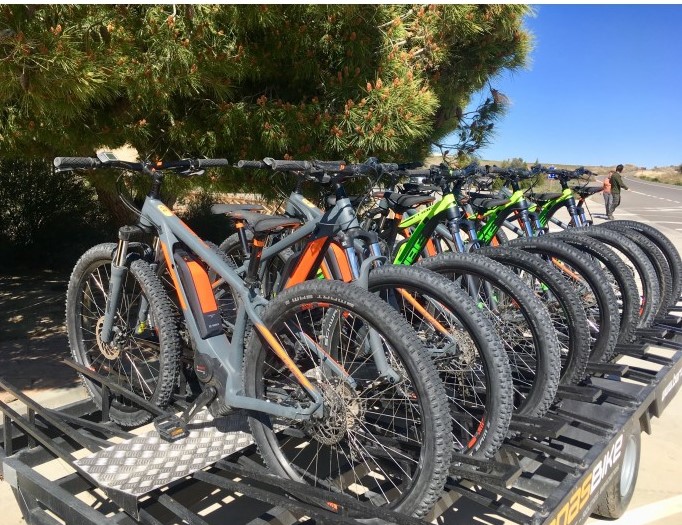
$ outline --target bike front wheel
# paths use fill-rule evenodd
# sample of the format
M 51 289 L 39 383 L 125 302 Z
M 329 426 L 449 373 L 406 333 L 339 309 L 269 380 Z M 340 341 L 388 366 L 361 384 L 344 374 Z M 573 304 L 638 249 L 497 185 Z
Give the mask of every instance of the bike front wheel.
M 446 253 L 420 261 L 418 265 L 440 274 L 453 281 L 475 300 L 478 309 L 486 315 L 502 339 L 509 361 L 512 377 L 514 414 L 531 417 L 541 417 L 549 410 L 558 388 L 561 370 L 561 358 L 558 340 L 547 309 L 522 280 L 509 269 L 487 257 L 474 253 Z
M 481 457 L 494 457 L 507 433 L 513 408 L 513 393 L 510 368 L 502 340 L 487 317 L 466 292 L 443 276 L 417 266 L 387 265 L 371 271 L 369 275 L 369 290 L 375 293 L 402 315 L 421 340 L 438 370 L 450 404 L 455 451 Z
M 343 493 L 362 501 L 416 516 L 425 515 L 441 493 L 450 465 L 452 438 L 447 399 L 436 369 L 416 336 L 399 315 L 377 297 L 351 283 L 307 281 L 283 292 L 266 307 L 262 314 L 264 324 L 300 370 L 324 397 L 324 416 L 306 421 L 287 420 L 262 413 L 251 413 L 249 418 L 252 433 L 265 463 L 277 475 L 307 483 L 332 493 Z M 244 369 L 244 388 L 246 395 L 285 406 L 304 406 L 311 401 L 300 383 L 257 335 L 253 333 L 245 354 Z M 390 378 L 380 372 L 382 359 L 394 374 Z M 343 373 L 334 370 L 334 361 L 343 369 Z
M 109 343 L 102 342 L 101 333 L 111 277 L 111 264 L 117 244 L 107 243 L 94 246 L 82 256 L 74 268 L 67 288 L 66 317 L 67 332 L 72 355 L 75 361 L 160 407 L 169 405 L 179 374 L 180 340 L 171 304 L 159 280 L 149 265 L 140 259 L 131 263 L 122 284 L 121 298 L 114 322 L 114 339 Z M 123 426 L 135 426 L 147 422 L 151 417 L 150 413 L 140 408 L 123 396 L 115 396 L 111 403 L 110 419 Z M 84 384 L 95 403 L 102 407 L 102 394 L 100 385 L 82 376 Z

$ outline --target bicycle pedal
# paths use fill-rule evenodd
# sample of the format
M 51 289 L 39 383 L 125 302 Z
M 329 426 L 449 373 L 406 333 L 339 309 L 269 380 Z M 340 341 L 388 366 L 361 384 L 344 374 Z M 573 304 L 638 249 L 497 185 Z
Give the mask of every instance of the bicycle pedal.
M 158 416 L 153 422 L 155 428 L 159 434 L 160 437 L 166 441 L 173 442 L 189 436 L 186 421 L 175 415 L 168 415 L 166 416 Z

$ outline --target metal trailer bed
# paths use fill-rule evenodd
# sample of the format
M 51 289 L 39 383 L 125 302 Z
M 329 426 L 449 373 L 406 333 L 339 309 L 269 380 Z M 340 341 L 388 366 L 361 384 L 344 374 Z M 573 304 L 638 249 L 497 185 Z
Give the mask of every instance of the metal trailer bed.
M 580 386 L 562 387 L 550 412 L 541 419 L 515 418 L 509 436 L 494 461 L 481 461 L 462 455 L 441 499 L 423 521 L 339 495 L 271 475 L 261 464 L 241 413 L 236 413 L 213 425 L 206 413 L 191 425 L 191 435 L 172 445 L 161 440 L 151 425 L 127 433 L 108 421 L 109 396 L 117 392 L 117 386 L 72 362 L 66 363 L 101 383 L 105 403 L 101 410 L 88 400 L 55 410 L 43 408 L 1 379 L 0 386 L 17 397 L 27 410 L 23 415 L 0 401 L 3 416 L 1 460 L 3 479 L 10 484 L 26 521 L 31 525 L 80 524 L 86 525 L 175 524 L 206 525 L 228 521 L 238 525 L 291 525 L 295 523 L 393 523 L 409 525 L 436 520 L 445 523 L 468 523 L 477 518 L 486 523 L 569 525 L 583 523 L 608 492 L 618 493 L 621 469 L 626 455 L 630 470 L 638 468 L 640 431 L 651 432 L 650 418 L 660 416 L 682 384 L 682 318 L 668 314 L 653 329 L 638 330 L 636 343 L 618 346 L 619 356 L 607 364 L 590 363 L 589 376 Z M 163 412 L 130 393 L 126 395 L 157 416 Z M 635 463 L 625 444 L 635 439 Z M 57 457 L 62 467 L 49 469 Z

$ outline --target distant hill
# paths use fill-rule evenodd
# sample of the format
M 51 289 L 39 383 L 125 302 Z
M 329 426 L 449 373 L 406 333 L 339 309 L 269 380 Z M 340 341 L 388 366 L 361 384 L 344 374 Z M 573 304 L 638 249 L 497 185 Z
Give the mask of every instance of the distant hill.
M 625 176 L 637 177 L 647 181 L 678 185 L 682 185 L 682 173 L 679 166 L 654 167 L 649 169 L 630 164 L 625 164 L 623 172 Z M 606 176 L 610 170 L 614 170 L 616 165 L 608 166 L 597 166 L 581 165 L 593 172 L 598 176 Z M 562 169 L 575 169 L 582 166 L 580 165 L 556 164 L 542 162 L 541 165 L 548 166 L 553 165 L 557 168 Z M 424 161 L 424 165 L 427 166 L 434 164 L 439 164 L 443 159 L 439 156 L 429 156 Z M 500 165 L 506 161 L 483 160 L 479 160 L 480 165 Z M 530 166 L 533 161 L 526 164 Z M 506 159 L 507 164 L 511 159 Z

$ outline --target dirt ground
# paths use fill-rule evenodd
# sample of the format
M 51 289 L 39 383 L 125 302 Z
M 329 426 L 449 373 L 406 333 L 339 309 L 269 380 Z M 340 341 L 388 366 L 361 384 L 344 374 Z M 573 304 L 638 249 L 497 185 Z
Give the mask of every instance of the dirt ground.
M 15 275 L 0 275 L 0 376 L 29 394 L 34 391 L 75 386 L 78 382 L 76 374 L 68 367 L 60 363 L 69 353 L 64 322 L 64 303 L 69 275 L 48 271 Z M 12 401 L 13 397 L 4 392 L 0 394 L 1 401 Z

